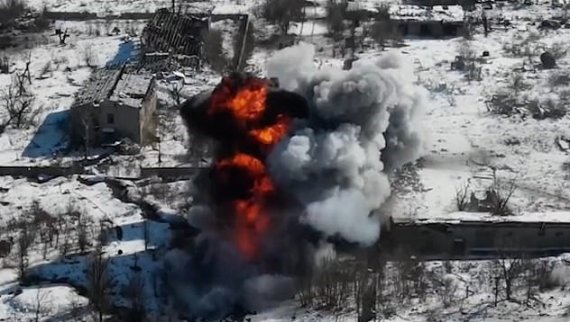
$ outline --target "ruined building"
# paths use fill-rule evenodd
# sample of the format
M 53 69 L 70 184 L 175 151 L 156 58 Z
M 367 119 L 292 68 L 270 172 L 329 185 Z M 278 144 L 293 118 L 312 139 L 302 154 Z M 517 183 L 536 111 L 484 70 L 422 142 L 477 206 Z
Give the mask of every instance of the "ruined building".
M 174 58 L 184 66 L 199 66 L 203 53 L 203 45 L 209 30 L 210 22 L 210 15 L 202 13 L 173 13 L 166 9 L 160 9 L 155 14 L 143 31 L 141 40 L 143 51 L 143 62 L 149 63 L 168 58 Z
M 125 68 L 118 70 L 112 70 L 102 69 L 95 72 L 79 92 L 71 109 L 71 136 L 75 144 L 86 144 L 90 146 L 95 146 L 107 143 L 111 143 L 124 138 L 128 138 L 141 145 L 149 144 L 154 138 L 154 121 L 153 117 L 157 103 L 155 80 L 152 76 L 145 74 L 138 74 L 128 73 Z

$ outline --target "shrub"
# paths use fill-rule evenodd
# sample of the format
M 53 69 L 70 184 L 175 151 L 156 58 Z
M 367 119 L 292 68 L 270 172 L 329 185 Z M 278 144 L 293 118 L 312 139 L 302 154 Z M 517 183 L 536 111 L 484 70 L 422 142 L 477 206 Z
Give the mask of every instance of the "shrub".
M 291 21 L 296 21 L 301 19 L 303 15 L 303 10 L 304 0 L 267 0 L 265 4 L 262 8 L 262 16 L 268 21 L 277 24 L 283 35 L 287 34 L 290 26 Z
M 504 93 L 500 93 L 492 96 L 490 100 L 486 103 L 488 111 L 493 114 L 512 116 L 517 110 L 518 104 L 517 99 L 510 94 Z
M 469 198 L 468 200 L 469 192 L 469 184 L 466 184 L 461 187 L 457 189 L 456 190 L 456 197 L 455 202 L 456 200 L 456 205 L 459 211 L 465 211 L 469 205 Z
M 26 8 L 23 0 L 0 0 L 0 24 L 6 24 L 11 22 L 15 19 L 21 16 L 24 12 Z
M 533 118 L 541 120 L 549 118 L 550 119 L 559 119 L 565 116 L 567 112 L 567 109 L 564 103 L 560 100 L 556 101 L 552 99 L 548 99 L 542 103 L 537 100 L 533 100 L 528 103 L 527 109 Z
M 487 195 L 485 200 L 490 207 L 490 212 L 495 215 L 505 216 L 513 214 L 508 205 L 511 198 L 516 188 L 515 182 L 513 181 L 505 183 L 498 178 L 494 169 L 493 174 L 493 182 L 491 186 L 487 189 L 486 194 Z
M 552 44 L 552 45 L 545 48 L 545 51 L 550 53 L 556 61 L 566 56 L 568 51 L 568 48 L 564 43 L 560 42 L 556 42 Z
M 563 72 L 558 72 L 553 74 L 549 76 L 548 80 L 548 84 L 553 88 L 562 86 L 566 86 L 570 85 L 570 74 L 567 70 Z

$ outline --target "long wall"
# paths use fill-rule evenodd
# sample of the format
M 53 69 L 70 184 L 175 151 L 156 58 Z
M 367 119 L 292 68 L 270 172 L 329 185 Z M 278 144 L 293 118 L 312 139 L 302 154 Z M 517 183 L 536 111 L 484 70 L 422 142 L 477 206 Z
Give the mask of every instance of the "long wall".
M 570 251 L 570 223 L 512 222 L 463 222 L 450 224 L 444 223 L 392 224 L 389 230 L 385 231 L 381 237 L 381 246 L 390 251 L 396 256 L 400 253 L 405 253 L 409 252 L 419 257 L 442 259 L 449 258 L 478 258 L 495 257 L 500 254 L 521 253 L 533 255 L 551 255 Z

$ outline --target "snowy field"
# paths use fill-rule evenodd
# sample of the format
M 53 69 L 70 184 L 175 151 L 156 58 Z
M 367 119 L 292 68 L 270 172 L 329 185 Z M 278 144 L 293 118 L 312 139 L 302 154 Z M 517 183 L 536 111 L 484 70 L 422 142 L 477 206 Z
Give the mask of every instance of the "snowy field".
M 96 13 L 100 16 L 120 14 L 124 12 L 147 12 L 151 13 L 161 8 L 167 7 L 171 7 L 173 1 L 167 0 L 108 0 L 86 1 L 46 0 L 48 1 L 38 0 L 31 0 L 29 5 L 40 10 L 45 6 L 48 10 L 58 12 L 89 12 Z M 215 0 L 211 1 L 193 1 L 186 4 L 190 8 L 205 9 L 214 9 L 214 12 L 222 14 L 229 13 L 245 13 L 258 4 L 259 0 Z
M 552 77 L 569 72 L 570 56 L 562 55 L 553 71 L 540 68 L 540 51 L 558 44 L 567 45 L 570 29 L 540 31 L 533 21 L 541 18 L 563 15 L 563 10 L 551 8 L 548 1 L 527 8 L 517 9 L 506 6 L 497 10 L 496 15 L 512 19 L 513 25 L 505 30 L 493 30 L 486 38 L 479 29 L 472 39 L 404 39 L 404 47 L 381 49 L 370 48 L 358 54 L 361 60 L 378 58 L 388 52 L 400 54 L 414 72 L 415 82 L 429 91 L 425 122 L 426 141 L 422 158 L 400 174 L 408 184 L 395 190 L 385 212 L 401 220 L 456 222 L 463 220 L 570 222 L 570 158 L 563 145 L 570 143 L 570 114 L 557 119 L 536 119 L 531 116 L 491 114 L 487 107 L 488 100 L 501 89 L 512 90 L 513 74 L 522 75 L 526 88 L 519 94 L 527 101 L 559 100 L 570 84 L 552 85 Z M 122 239 L 111 233 L 102 251 L 110 258 L 109 270 L 115 279 L 112 301 L 118 306 L 128 306 L 128 288 L 133 276 L 141 276 L 144 282 L 145 307 L 155 318 L 169 316 L 168 305 L 158 300 L 160 259 L 174 235 L 164 218 L 175 218 L 192 202 L 187 182 L 163 183 L 135 189 L 161 208 L 164 219 L 146 220 L 139 206 L 119 200 L 116 192 L 105 181 L 90 185 L 79 182 L 78 177 L 58 178 L 42 183 L 8 177 L 0 177 L 0 241 L 17 235 L 7 227 L 31 216 L 34 202 L 58 221 L 66 221 L 71 206 L 89 222 L 88 234 L 93 240 L 99 236 L 100 222 L 110 222 L 111 227 L 122 227 Z M 126 40 L 124 35 L 106 36 L 104 22 L 55 22 L 72 34 L 65 47 L 59 44 L 57 37 L 46 34 L 47 43 L 13 53 L 12 71 L 23 71 L 29 56 L 32 83 L 30 89 L 36 96 L 35 109 L 41 110 L 34 125 L 23 129 L 8 128 L 0 137 L 0 165 L 45 165 L 65 162 L 82 156 L 57 154 L 68 139 L 63 130 L 74 95 L 92 73 L 84 58 L 89 55 L 91 65 L 101 67 L 133 54 L 139 44 L 137 40 Z M 519 282 L 515 301 L 493 304 L 493 270 L 498 268 L 492 261 L 454 262 L 428 262 L 424 268 L 426 276 L 442 276 L 442 285 L 452 285 L 457 300 L 450 305 L 442 303 L 443 286 L 433 284 L 424 298 L 412 296 L 401 301 L 395 297 L 388 302 L 397 311 L 383 321 L 484 321 L 497 322 L 518 321 L 567 322 L 570 302 L 566 289 L 569 283 L 568 256 L 545 259 L 556 266 L 552 273 L 556 286 L 535 294 L 529 305 L 523 277 Z M 80 317 L 87 319 L 85 294 L 78 295 L 87 284 L 86 275 L 88 253 L 76 247 L 81 222 L 72 220 L 58 245 L 43 239 L 29 249 L 28 271 L 42 283 L 19 285 L 17 250 L 2 260 L 0 275 L 0 321 L 77 321 Z M 159 81 L 159 98 L 165 105 L 160 166 L 186 166 L 190 161 L 185 158 L 189 138 L 168 91 L 172 83 Z M 481 200 L 493 181 L 493 175 L 515 187 L 509 206 L 515 216 L 497 217 L 487 213 L 459 212 L 456 203 L 457 191 L 466 186 Z M 125 12 L 151 12 L 160 7 L 169 6 L 171 1 L 80 1 L 49 0 L 30 3 L 35 9 L 45 6 L 52 11 L 91 11 L 101 15 Z M 335 312 L 311 309 L 292 301 L 249 317 L 253 321 L 356 321 L 353 299 L 347 299 L 346 309 Z M 289 30 L 317 47 L 316 65 L 321 68 L 342 67 L 344 60 L 331 57 L 331 40 L 326 38 L 327 26 L 323 21 L 310 20 L 303 24 L 294 24 Z M 138 166 L 158 166 L 158 146 L 144 147 L 141 156 L 115 157 L 104 173 L 124 177 Z M 218 83 L 221 76 L 207 69 L 200 73 L 186 71 L 182 96 L 188 98 Z M 480 58 L 481 79 L 468 80 L 463 72 L 450 69 L 455 57 L 468 51 Z M 195 6 L 212 6 L 217 13 L 248 13 L 259 3 L 245 0 L 217 0 Z M 536 55 L 517 56 L 507 52 L 504 45 L 535 36 Z M 222 20 L 212 26 L 224 33 L 224 52 L 232 56 L 236 25 Z M 249 63 L 263 74 L 267 61 L 275 51 L 266 48 L 255 51 Z M 12 80 L 10 75 L 0 73 L 0 88 L 6 88 Z M 307 10 L 308 18 L 322 16 L 322 7 Z M 382 1 L 361 1 L 364 7 L 374 7 Z M 131 28 L 140 33 L 142 25 L 132 22 Z M 259 25 L 258 30 L 275 26 Z M 560 138 L 569 138 L 565 144 Z

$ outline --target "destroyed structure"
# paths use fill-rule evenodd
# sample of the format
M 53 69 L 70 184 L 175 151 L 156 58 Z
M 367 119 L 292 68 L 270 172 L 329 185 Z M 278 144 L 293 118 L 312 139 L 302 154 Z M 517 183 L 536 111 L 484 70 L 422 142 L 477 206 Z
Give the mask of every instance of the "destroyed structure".
M 89 146 L 97 146 L 103 144 L 115 142 L 120 139 L 127 138 L 140 145 L 150 144 L 154 139 L 154 123 L 153 116 L 156 109 L 157 101 L 154 78 L 146 74 L 140 74 L 128 73 L 125 68 L 118 70 L 111 70 L 103 69 L 96 71 L 79 92 L 71 109 L 71 131 L 74 144 L 83 144 Z
M 431 6 L 427 8 L 412 4 L 410 5 L 393 5 L 390 10 L 392 23 L 394 23 L 399 33 L 403 36 L 413 36 L 438 38 L 445 37 L 455 37 L 461 35 L 464 30 L 465 20 L 468 16 L 460 5 L 439 6 Z
M 149 64 L 168 59 L 174 59 L 184 66 L 199 67 L 203 53 L 203 46 L 210 27 L 210 15 L 205 13 L 173 13 L 166 9 L 160 9 L 155 14 L 143 31 L 141 40 L 143 49 L 143 63 Z

